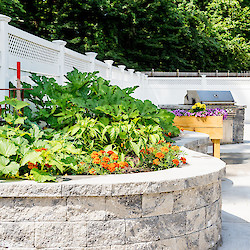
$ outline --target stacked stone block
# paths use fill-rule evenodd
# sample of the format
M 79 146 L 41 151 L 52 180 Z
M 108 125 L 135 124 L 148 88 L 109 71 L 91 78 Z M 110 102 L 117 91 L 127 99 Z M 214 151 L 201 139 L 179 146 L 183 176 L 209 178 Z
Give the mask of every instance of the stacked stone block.
M 186 149 L 189 166 L 153 172 L 122 175 L 115 175 L 84 177 L 76 177 L 72 180 L 59 183 L 36 183 L 31 181 L 9 182 L 0 182 L 0 249 L 25 250 L 39 249 L 110 250 L 149 250 L 162 249 L 166 250 L 207 249 L 216 249 L 221 240 L 221 179 L 225 173 L 225 164 L 218 159 Z
M 81 193 L 80 187 L 76 185 L 76 189 L 70 185 L 60 185 L 63 191 L 60 197 L 32 197 L 36 194 L 28 192 L 29 185 L 27 188 L 27 195 L 21 195 L 13 194 L 14 197 L 0 197 L 0 247 L 11 249 L 113 249 L 136 249 L 208 249 L 215 248 L 220 240 L 221 220 L 221 191 L 220 182 L 222 172 L 212 177 L 206 177 L 214 182 L 200 186 L 199 180 L 182 181 L 175 185 L 164 183 L 148 185 L 144 192 L 133 194 L 128 184 L 124 189 L 121 196 L 119 193 L 120 187 L 114 186 L 109 195 L 102 195 L 102 190 L 93 186 L 92 191 L 96 190 L 96 196 Z M 142 191 L 145 185 L 137 185 L 137 191 Z M 49 187 L 50 184 L 43 184 Z M 163 192 L 154 192 L 158 190 Z

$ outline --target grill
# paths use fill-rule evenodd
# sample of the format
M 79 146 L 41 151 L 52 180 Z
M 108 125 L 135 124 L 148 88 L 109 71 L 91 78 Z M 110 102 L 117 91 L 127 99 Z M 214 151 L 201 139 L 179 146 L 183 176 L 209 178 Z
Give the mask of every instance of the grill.
M 235 103 L 234 99 L 230 91 L 215 91 L 197 90 L 187 90 L 187 93 L 184 99 L 184 104 L 188 104 L 192 105 L 198 102 L 208 105 L 219 105 L 217 104 L 224 105 L 234 105 Z
M 162 105 L 159 107 L 170 110 L 179 109 L 183 109 L 190 110 L 195 103 L 199 102 L 203 104 L 206 104 L 207 108 L 218 108 L 225 109 L 228 114 L 228 118 L 223 123 L 223 138 L 221 141 L 222 144 L 233 143 L 242 143 L 244 138 L 244 124 L 245 110 L 246 106 L 237 105 L 230 91 L 218 91 L 196 90 L 187 90 L 187 93 L 184 98 L 184 104 L 176 105 Z

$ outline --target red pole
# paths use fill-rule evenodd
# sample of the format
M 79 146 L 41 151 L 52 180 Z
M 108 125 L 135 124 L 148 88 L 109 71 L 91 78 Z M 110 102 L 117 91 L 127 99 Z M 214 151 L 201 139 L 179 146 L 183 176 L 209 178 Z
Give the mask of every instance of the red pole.
M 21 77 L 21 63 L 19 62 L 17 62 L 17 79 L 19 79 L 20 81 Z
M 17 62 L 17 89 L 20 89 L 21 87 L 21 81 L 20 83 L 21 77 L 21 63 L 19 62 Z M 21 100 L 21 94 L 20 90 L 17 90 L 17 99 L 20 100 Z

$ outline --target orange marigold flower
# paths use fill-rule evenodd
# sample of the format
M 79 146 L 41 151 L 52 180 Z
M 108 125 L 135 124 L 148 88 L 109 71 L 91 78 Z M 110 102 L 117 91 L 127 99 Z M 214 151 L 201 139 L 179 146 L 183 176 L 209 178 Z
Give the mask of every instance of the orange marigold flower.
M 172 149 L 175 151 L 179 150 L 179 146 L 172 146 Z
M 155 149 L 156 148 L 151 147 L 147 149 L 148 152 L 153 153 L 153 152 Z
M 115 163 L 111 163 L 110 165 L 109 163 L 108 169 L 110 172 L 114 172 L 116 167 L 116 164 Z
M 80 164 L 84 165 L 86 163 L 84 162 L 80 162 Z
M 153 163 L 154 165 L 158 165 L 160 161 L 159 160 L 158 158 L 157 158 L 153 160 Z
M 154 151 L 156 149 L 154 147 L 150 147 L 149 149 L 150 151 Z
M 93 168 L 92 167 L 89 171 L 90 174 L 95 174 L 96 172 L 97 171 Z
M 155 157 L 160 158 L 158 159 L 164 158 L 165 155 L 161 152 L 157 152 L 155 155 Z
M 122 168 L 128 167 L 128 163 L 126 162 L 120 162 L 118 163 L 120 167 L 120 168 L 124 169 Z
M 165 146 L 161 148 L 161 150 L 160 148 L 161 152 L 165 152 L 168 153 L 169 152 L 169 148 Z
M 53 165 L 45 164 L 46 167 L 51 168 L 52 166 Z
M 93 159 L 99 156 L 98 153 L 99 152 L 93 151 L 91 154 L 91 158 L 93 158 Z
M 28 168 L 30 169 L 37 168 L 38 170 L 37 164 L 38 166 L 38 163 L 34 164 L 30 162 L 28 162 Z
M 186 164 L 186 158 L 182 157 L 181 156 L 181 160 L 183 164 Z
M 100 150 L 98 153 L 99 156 L 103 155 L 105 152 L 106 151 Z
M 103 168 L 107 169 L 109 167 L 108 163 L 104 162 L 101 163 L 101 164 Z
M 168 132 L 168 136 L 171 136 L 172 135 L 171 132 Z
M 114 153 L 111 155 L 111 158 L 114 160 L 118 160 L 118 155 Z
M 41 148 L 37 149 L 33 149 L 37 152 L 46 151 L 48 149 L 46 148 Z
M 95 164 L 100 164 L 101 163 L 101 159 L 97 157 L 95 158 L 94 158 L 92 162 Z
M 108 150 L 107 154 L 111 155 L 115 153 L 113 151 L 109 151 Z
M 177 159 L 173 159 L 172 161 L 177 167 L 179 164 L 179 160 Z
M 102 159 L 102 161 L 107 162 L 111 161 L 110 160 L 108 157 L 104 156 Z

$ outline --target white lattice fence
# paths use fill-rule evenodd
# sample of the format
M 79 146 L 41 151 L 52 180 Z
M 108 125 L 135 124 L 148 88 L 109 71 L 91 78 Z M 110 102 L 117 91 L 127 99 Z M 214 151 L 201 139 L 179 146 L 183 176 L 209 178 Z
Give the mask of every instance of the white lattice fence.
M 8 24 L 11 18 L 0 14 L 0 88 L 4 89 L 9 87 L 9 80 L 16 86 L 16 66 L 17 62 L 21 62 L 21 81 L 31 82 L 29 77 L 31 73 L 53 77 L 62 85 L 65 81 L 64 75 L 75 68 L 82 72 L 88 72 L 99 71 L 99 76 L 111 81 L 111 84 L 116 84 L 123 87 L 138 85 L 142 86 L 147 80 L 145 76 L 143 75 L 138 76 L 138 74 L 125 70 L 126 67 L 122 65 L 118 67 L 112 66 L 113 61 L 109 60 L 102 62 L 96 59 L 97 54 L 93 52 L 89 52 L 84 54 L 78 53 L 65 47 L 66 42 L 59 40 L 50 42 L 16 28 Z M 0 100 L 4 99 L 4 95 L 8 95 L 8 91 L 0 91 Z M 135 96 L 143 99 L 143 91 L 137 92 Z

